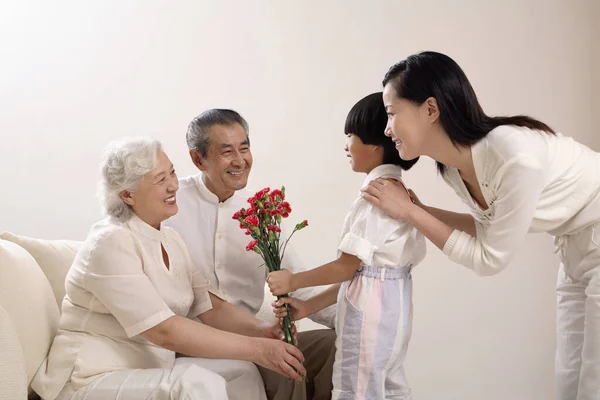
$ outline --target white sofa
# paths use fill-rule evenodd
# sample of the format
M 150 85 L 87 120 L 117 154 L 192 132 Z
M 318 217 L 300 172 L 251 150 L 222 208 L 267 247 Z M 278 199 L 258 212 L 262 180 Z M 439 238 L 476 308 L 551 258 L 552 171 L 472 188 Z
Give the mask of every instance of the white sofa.
M 60 304 L 65 294 L 64 281 L 67 272 L 82 242 L 63 240 L 42 240 L 24 237 L 5 232 L 0 234 L 0 400 L 19 400 L 38 397 L 30 390 L 30 383 L 34 375 L 46 356 L 56 331 L 60 315 Z M 265 321 L 273 318 L 270 304 L 274 298 L 265 289 L 265 300 L 258 317 Z

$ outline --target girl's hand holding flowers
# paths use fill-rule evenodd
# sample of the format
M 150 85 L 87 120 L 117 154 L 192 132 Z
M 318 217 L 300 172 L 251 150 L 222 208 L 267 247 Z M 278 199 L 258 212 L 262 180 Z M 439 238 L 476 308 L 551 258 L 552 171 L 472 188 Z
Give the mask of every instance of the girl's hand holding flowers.
M 293 274 L 291 271 L 284 269 L 272 272 L 268 275 L 267 279 L 267 283 L 272 294 L 275 296 L 286 294 L 295 290 L 293 286 Z

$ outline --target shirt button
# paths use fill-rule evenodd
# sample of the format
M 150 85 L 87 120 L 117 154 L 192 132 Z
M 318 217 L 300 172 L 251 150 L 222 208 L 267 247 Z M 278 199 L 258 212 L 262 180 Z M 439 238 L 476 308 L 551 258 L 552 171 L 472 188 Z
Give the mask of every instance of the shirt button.
M 219 208 L 221 208 L 225 205 L 223 203 L 219 203 Z
M 220 233 L 218 233 L 217 237 L 220 239 L 224 238 L 222 237 L 224 236 Z
M 222 264 L 220 263 L 218 264 L 217 265 L 217 269 L 222 269 Z

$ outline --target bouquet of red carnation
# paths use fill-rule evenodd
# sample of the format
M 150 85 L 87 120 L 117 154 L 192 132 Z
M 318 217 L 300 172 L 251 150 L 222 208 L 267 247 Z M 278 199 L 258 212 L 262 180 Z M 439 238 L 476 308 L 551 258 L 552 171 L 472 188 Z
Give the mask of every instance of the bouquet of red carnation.
M 282 240 L 280 225 L 283 218 L 287 218 L 292 210 L 289 203 L 285 199 L 285 187 L 271 191 L 268 187 L 261 190 L 247 200 L 250 205 L 248 209 L 242 208 L 233 215 L 233 219 L 240 221 L 240 228 L 246 230 L 245 234 L 253 239 L 246 247 L 246 251 L 254 251 L 262 257 L 270 273 L 281 269 L 281 264 L 287 244 L 295 232 L 308 226 L 307 220 L 297 224 L 287 240 Z M 291 314 L 288 306 L 286 303 L 287 315 L 283 320 L 283 327 L 286 342 L 295 345 L 292 333 Z M 282 295 L 277 298 L 286 297 L 289 295 Z

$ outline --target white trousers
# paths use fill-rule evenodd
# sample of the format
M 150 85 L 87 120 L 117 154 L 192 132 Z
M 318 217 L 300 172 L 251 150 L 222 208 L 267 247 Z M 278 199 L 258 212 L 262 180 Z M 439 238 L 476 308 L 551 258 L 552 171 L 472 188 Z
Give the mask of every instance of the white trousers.
M 575 235 L 558 237 L 556 240 L 557 248 L 561 253 L 562 263 L 558 273 L 557 292 L 557 336 L 556 375 L 559 400 L 600 400 L 600 222 Z
M 181 357 L 176 359 L 173 369 L 142 369 L 118 371 L 107 374 L 101 377 L 75 392 L 68 383 L 59 395 L 57 400 L 196 400 L 267 400 L 262 379 L 255 365 L 249 362 L 234 360 L 222 360 Z
M 412 400 L 411 390 L 407 382 L 403 366 L 412 330 L 412 279 L 409 267 L 381 268 L 363 266 L 355 274 L 352 280 L 343 283 L 338 294 L 336 326 L 336 351 L 333 369 L 332 400 Z

